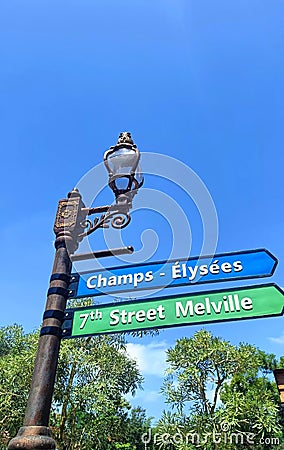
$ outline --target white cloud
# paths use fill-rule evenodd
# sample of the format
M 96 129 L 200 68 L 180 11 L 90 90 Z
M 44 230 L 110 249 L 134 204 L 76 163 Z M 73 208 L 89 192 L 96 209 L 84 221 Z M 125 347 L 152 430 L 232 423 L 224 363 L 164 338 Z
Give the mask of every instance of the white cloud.
M 270 337 L 269 340 L 277 344 L 279 344 L 283 345 L 284 343 L 284 330 L 281 335 L 279 337 L 273 338 L 275 337 Z
M 127 343 L 127 352 L 129 356 L 133 359 L 137 361 L 139 369 L 143 375 L 153 375 L 163 377 L 166 366 L 166 355 L 165 351 L 168 347 L 167 343 L 163 341 L 159 343 L 152 343 L 147 345 L 131 343 Z
M 149 390 L 151 391 L 146 391 L 140 392 L 142 391 L 137 391 L 135 394 L 135 396 L 132 396 L 132 394 L 127 394 L 126 397 L 128 401 L 133 401 L 134 398 L 137 403 L 138 400 L 139 404 L 142 399 L 143 401 L 143 403 L 155 403 L 162 398 L 162 394 L 159 391 L 155 390 Z

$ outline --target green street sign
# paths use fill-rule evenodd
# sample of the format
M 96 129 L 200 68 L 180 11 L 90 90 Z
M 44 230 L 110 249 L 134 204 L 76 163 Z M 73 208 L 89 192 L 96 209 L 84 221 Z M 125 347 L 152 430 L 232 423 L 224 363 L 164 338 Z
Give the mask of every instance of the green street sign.
M 65 317 L 63 325 L 63 337 L 71 338 L 85 336 L 130 331 L 135 331 L 153 328 L 162 328 L 191 325 L 203 324 L 211 322 L 216 322 L 277 316 L 282 315 L 284 303 L 284 292 L 275 284 L 262 285 L 245 287 L 183 295 L 135 301 L 122 302 L 65 310 Z

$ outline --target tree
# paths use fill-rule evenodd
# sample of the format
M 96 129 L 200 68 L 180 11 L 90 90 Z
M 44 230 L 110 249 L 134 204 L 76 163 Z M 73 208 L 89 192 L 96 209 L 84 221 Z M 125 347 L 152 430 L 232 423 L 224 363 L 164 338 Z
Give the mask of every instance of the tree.
M 24 334 L 23 327 L 16 325 L 0 328 L 0 445 L 6 445 L 11 437 L 15 436 L 22 423 L 29 390 L 38 338 L 38 333 Z
M 167 359 L 169 366 L 163 387 L 167 402 L 172 406 L 174 412 L 168 415 L 164 414 L 158 425 L 158 434 L 162 435 L 165 430 L 170 436 L 168 440 L 176 448 L 195 448 L 199 446 L 204 449 L 223 449 L 236 448 L 247 446 L 251 448 L 251 441 L 254 440 L 253 448 L 257 448 L 258 442 L 269 437 L 282 439 L 282 431 L 279 421 L 279 399 L 275 384 L 269 380 L 269 375 L 277 363 L 274 355 L 268 355 L 252 345 L 242 344 L 235 346 L 224 340 L 214 336 L 206 330 L 200 330 L 191 338 L 182 338 L 177 341 L 175 347 L 168 350 Z M 178 442 L 173 439 L 174 434 L 179 435 Z M 165 442 L 160 439 L 160 447 L 165 446 Z M 169 434 L 169 425 L 173 432 Z M 266 447 L 273 448 L 273 444 Z M 258 448 L 267 448 L 262 445 Z
M 60 352 L 54 396 L 54 403 L 52 413 L 53 432 L 58 443 L 59 450 L 68 450 L 72 448 L 89 449 L 95 447 L 103 449 L 111 448 L 117 442 L 124 442 L 127 416 L 130 406 L 123 396 L 129 392 L 133 393 L 141 385 L 142 379 L 134 361 L 130 360 L 126 353 L 124 342 L 120 336 L 114 335 L 110 335 L 63 341 Z
M 143 443 L 142 436 L 148 433 L 151 428 L 151 422 L 152 418 L 147 418 L 146 414 L 146 410 L 138 406 L 138 407 L 132 409 L 128 418 L 127 423 L 127 435 L 129 442 L 134 446 L 136 450 L 145 450 L 145 444 Z
M 59 360 L 50 421 L 50 426 L 57 441 L 59 450 L 69 450 L 98 448 L 104 450 L 116 449 L 117 444 L 131 445 L 131 437 L 126 434 L 130 432 L 129 423 L 134 423 L 135 416 L 142 425 L 142 416 L 133 412 L 132 419 L 129 419 L 130 404 L 125 400 L 125 394 L 130 392 L 134 393 L 141 385 L 142 379 L 134 361 L 129 358 L 126 352 L 124 336 L 119 335 L 110 335 L 62 341 Z M 28 395 L 37 345 L 38 337 L 38 332 L 25 334 L 20 326 L 15 325 L 0 329 L 0 445 L 5 446 L 10 439 L 15 436 L 22 423 Z

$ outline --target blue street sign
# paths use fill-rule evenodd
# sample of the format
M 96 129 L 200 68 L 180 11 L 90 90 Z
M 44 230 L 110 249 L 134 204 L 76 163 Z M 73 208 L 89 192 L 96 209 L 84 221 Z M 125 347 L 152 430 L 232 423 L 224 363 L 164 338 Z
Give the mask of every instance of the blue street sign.
M 90 297 L 105 294 L 112 294 L 151 289 L 186 286 L 198 284 L 263 277 L 267 277 L 273 274 L 277 264 L 277 260 L 266 248 L 246 251 L 225 253 L 208 256 L 197 257 L 185 259 L 155 262 L 125 266 L 86 272 L 80 274 L 72 274 L 69 298 Z

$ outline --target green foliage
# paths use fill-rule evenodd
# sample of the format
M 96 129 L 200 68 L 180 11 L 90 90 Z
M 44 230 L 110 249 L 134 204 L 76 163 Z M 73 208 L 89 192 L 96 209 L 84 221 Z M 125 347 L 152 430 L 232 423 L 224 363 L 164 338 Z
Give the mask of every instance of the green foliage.
M 125 347 L 121 337 L 107 336 L 90 337 L 86 339 L 76 339 L 62 342 L 61 347 L 57 373 L 57 377 L 54 394 L 54 406 L 52 411 L 51 422 L 53 426 L 53 432 L 57 439 L 60 450 L 72 448 L 79 443 L 81 449 L 87 449 L 95 447 L 103 449 L 110 448 L 111 443 L 123 441 L 126 418 L 130 406 L 124 397 L 125 394 L 132 393 L 141 385 L 142 379 L 139 373 L 135 362 L 129 359 L 125 351 Z
M 126 434 L 128 438 L 129 442 L 130 442 L 134 445 L 136 450 L 145 450 L 145 446 L 142 440 L 142 436 L 148 433 L 151 428 L 151 418 L 146 418 L 146 411 L 140 407 L 137 407 L 132 409 L 129 416 L 127 420 L 127 425 Z
M 186 402 L 193 402 L 192 408 L 196 411 L 210 415 L 214 414 L 221 388 L 230 377 L 236 373 L 240 373 L 250 368 L 253 363 L 256 350 L 253 346 L 246 345 L 242 345 L 238 348 L 225 341 L 213 336 L 205 330 L 201 330 L 190 339 L 184 338 L 178 340 L 174 348 L 167 351 L 167 360 L 170 365 L 164 385 L 163 390 L 166 396 L 168 402 L 177 407 L 180 412 L 182 411 Z M 212 400 L 209 400 L 207 393 L 209 388 L 213 388 L 213 393 Z M 179 381 L 176 387 L 173 381 L 175 380 Z
M 16 435 L 18 430 L 22 425 L 32 373 L 38 339 L 38 332 L 25 335 L 22 328 L 17 325 L 12 325 L 4 328 L 0 328 L 0 445 L 6 445 L 10 438 Z
M 141 386 L 142 378 L 134 362 L 128 356 L 125 349 L 125 335 L 110 335 L 63 341 L 61 345 L 50 423 L 54 435 L 57 440 L 59 450 L 89 450 L 93 448 L 104 450 L 145 450 L 145 444 L 141 439 L 142 435 L 151 437 L 146 449 L 190 450 L 198 448 L 206 450 L 226 450 L 246 448 L 258 450 L 284 448 L 279 409 L 279 396 L 271 375 L 273 368 L 284 366 L 284 359 L 278 363 L 274 355 L 269 355 L 251 345 L 243 344 L 236 346 L 201 329 L 191 338 L 182 338 L 167 352 L 168 368 L 163 387 L 167 402 L 172 406 L 173 412 L 164 412 L 156 427 L 151 429 L 151 420 L 146 417 L 145 409 L 131 407 L 125 398 L 126 394 L 133 393 Z M 0 329 L 0 445 L 5 446 L 11 437 L 15 435 L 22 424 L 37 346 L 38 332 L 25 334 L 20 326 L 15 325 Z
M 57 441 L 58 450 L 88 450 L 95 448 L 106 450 L 114 450 L 120 448 L 132 450 L 140 450 L 141 435 L 150 425 L 144 410 L 138 408 L 131 410 L 130 404 L 125 400 L 125 395 L 129 393 L 135 393 L 143 381 L 134 361 L 129 358 L 126 352 L 124 339 L 120 334 L 62 341 L 61 346 L 50 421 L 50 426 Z M 18 429 L 22 426 L 37 347 L 38 337 L 38 332 L 28 334 L 24 334 L 22 327 L 14 325 L 0 329 L 0 446 L 5 446 L 9 440 L 17 434 Z M 139 436 L 139 444 L 135 444 Z
M 172 448 L 181 450 L 194 448 L 211 449 L 264 448 L 282 448 L 283 438 L 279 412 L 279 397 L 275 384 L 271 379 L 270 373 L 278 365 L 275 356 L 267 354 L 251 345 L 243 344 L 235 346 L 224 340 L 214 336 L 206 330 L 200 330 L 191 338 L 182 338 L 177 341 L 175 347 L 168 350 L 167 359 L 169 365 L 163 387 L 166 400 L 173 408 L 173 412 L 163 415 L 157 426 L 157 442 L 160 448 Z

